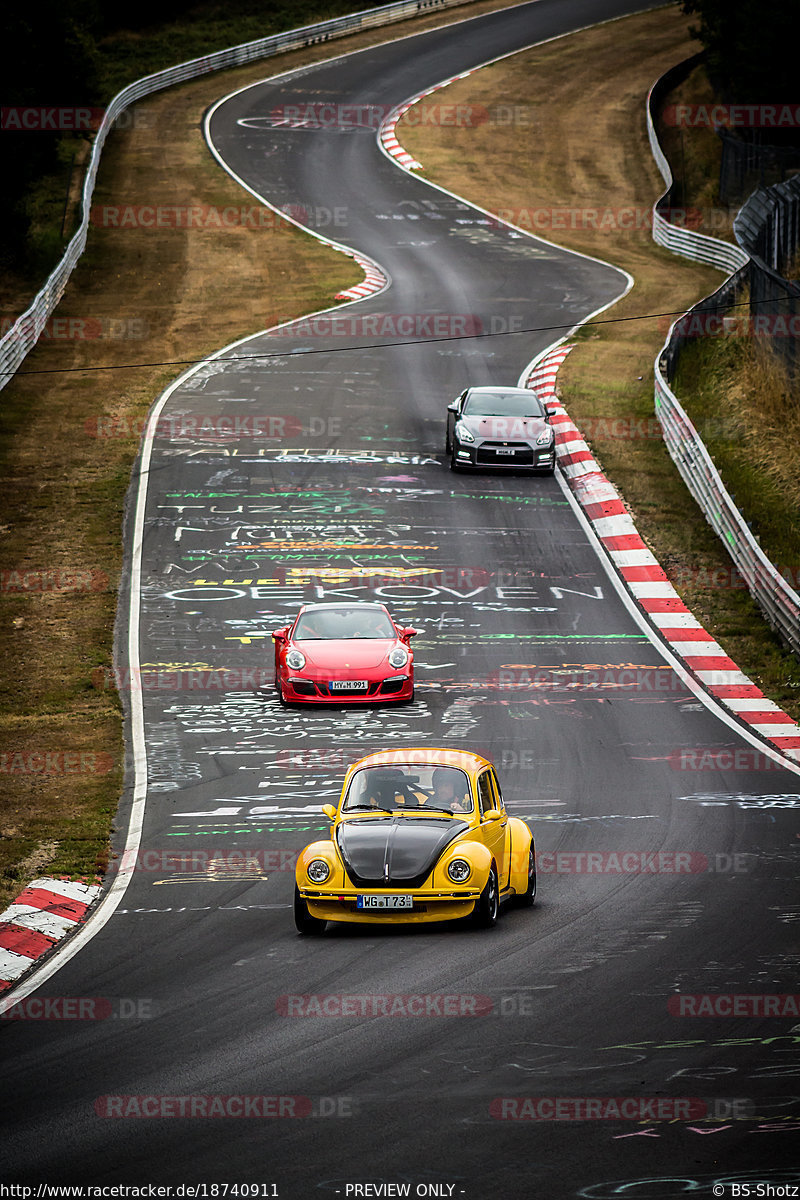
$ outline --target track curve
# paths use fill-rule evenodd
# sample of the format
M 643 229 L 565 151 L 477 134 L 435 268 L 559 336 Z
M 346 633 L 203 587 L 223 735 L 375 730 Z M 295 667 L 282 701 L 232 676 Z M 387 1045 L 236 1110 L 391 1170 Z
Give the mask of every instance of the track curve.
M 514 382 L 554 334 L 500 336 L 519 327 L 570 326 L 616 296 L 626 283 L 614 268 L 490 226 L 480 212 L 398 170 L 380 153 L 373 130 L 276 126 L 275 111 L 309 102 L 389 109 L 414 92 L 488 59 L 637 6 L 539 1 L 297 71 L 231 96 L 209 118 L 209 138 L 229 169 L 273 206 L 345 214 L 337 239 L 380 264 L 392 282 L 385 292 L 330 315 L 251 338 L 182 377 L 164 398 L 138 486 L 142 519 L 128 530 L 132 562 L 141 561 L 140 665 L 160 684 L 142 692 L 148 790 L 137 868 L 109 921 L 35 995 L 108 997 L 120 1020 L 7 1024 L 2 1030 L 9 1126 L 7 1178 L 101 1183 L 276 1182 L 280 1196 L 343 1195 L 351 1184 L 441 1185 L 457 1196 L 667 1196 L 704 1191 L 728 1173 L 780 1182 L 795 1103 L 789 1091 L 797 1045 L 787 1018 L 676 1017 L 675 993 L 781 993 L 793 990 L 787 882 L 793 876 L 798 777 L 754 757 L 752 746 L 695 700 L 632 618 L 556 480 L 511 476 L 451 477 L 442 458 L 444 404 L 469 383 Z M 292 854 L 326 824 L 319 815 L 353 757 L 372 749 L 421 743 L 475 747 L 497 762 L 511 811 L 531 821 L 545 862 L 536 909 L 508 913 L 487 937 L 462 930 L 335 931 L 309 945 L 291 927 Z M 270 691 L 270 632 L 307 596 L 377 596 L 418 629 L 418 699 L 408 710 L 285 714 Z M 307 1098 L 314 1116 L 295 1120 L 121 1119 L 102 1097 L 271 1095 Z M 288 996 L 490 996 L 492 1014 L 482 1017 L 291 1017 Z M 642 1121 L 517 1119 L 520 1097 L 638 1099 Z M 615 871 L 613 854 L 662 855 L 659 871 Z M 690 770 L 707 750 L 727 752 L 729 769 Z M 498 334 L 464 342 L 440 340 L 476 331 Z

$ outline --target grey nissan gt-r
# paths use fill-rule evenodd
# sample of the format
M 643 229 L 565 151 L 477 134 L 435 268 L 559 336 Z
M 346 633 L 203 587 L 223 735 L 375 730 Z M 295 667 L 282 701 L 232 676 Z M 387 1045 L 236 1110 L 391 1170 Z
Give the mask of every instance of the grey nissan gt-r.
M 516 387 L 481 386 L 468 388 L 447 407 L 446 451 L 452 469 L 477 468 L 526 469 L 541 473 L 553 474 L 555 467 L 555 438 L 547 409 L 532 390 Z

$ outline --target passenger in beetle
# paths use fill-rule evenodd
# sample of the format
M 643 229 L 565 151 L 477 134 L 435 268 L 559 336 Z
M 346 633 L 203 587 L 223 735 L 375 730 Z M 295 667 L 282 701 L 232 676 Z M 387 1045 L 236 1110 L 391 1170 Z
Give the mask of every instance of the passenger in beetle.
M 431 799 L 431 806 L 447 809 L 453 812 L 465 812 L 472 811 L 472 803 L 470 799 L 465 793 L 464 786 L 466 779 L 462 772 L 446 767 L 439 767 L 433 772 L 431 781 L 434 789 Z

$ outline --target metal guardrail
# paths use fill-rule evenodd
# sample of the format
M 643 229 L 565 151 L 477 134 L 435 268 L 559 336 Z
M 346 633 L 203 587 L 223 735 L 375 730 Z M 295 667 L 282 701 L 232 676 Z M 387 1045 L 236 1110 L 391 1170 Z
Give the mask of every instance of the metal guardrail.
M 158 91 L 212 72 L 239 66 L 288 51 L 416 16 L 465 4 L 471 0 L 397 0 L 393 3 L 302 27 L 213 53 L 144 77 L 123 89 L 111 100 L 95 136 L 82 191 L 82 219 L 61 260 L 27 309 L 0 340 L 0 390 L 8 384 L 24 359 L 37 342 L 66 289 L 67 283 L 86 246 L 92 197 L 103 146 L 117 119 L 131 104 Z
M 752 595 L 757 600 L 768 622 L 800 658 L 800 596 L 786 581 L 761 548 L 727 490 L 700 436 L 670 387 L 667 376 L 671 377 L 682 339 L 681 323 L 690 314 L 727 305 L 750 266 L 750 257 L 741 247 L 670 225 L 658 210 L 667 207 L 673 182 L 672 174 L 657 138 L 651 107 L 697 60 L 697 56 L 664 74 L 650 90 L 647 101 L 647 126 L 652 153 L 668 189 L 653 208 L 653 239 L 671 251 L 734 273 L 723 286 L 674 323 L 654 365 L 655 385 L 655 408 L 669 452 L 688 489 L 708 521 L 720 538 Z

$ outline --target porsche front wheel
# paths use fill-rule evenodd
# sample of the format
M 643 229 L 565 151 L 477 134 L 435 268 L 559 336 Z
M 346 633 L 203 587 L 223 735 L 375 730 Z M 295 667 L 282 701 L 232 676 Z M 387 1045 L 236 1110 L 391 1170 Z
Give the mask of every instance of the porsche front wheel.
M 496 871 L 493 865 L 485 886 L 476 904 L 473 916 L 476 925 L 481 928 L 489 928 L 494 926 L 497 920 L 499 909 L 499 891 Z
M 327 924 L 325 920 L 312 916 L 309 911 L 307 903 L 300 895 L 299 890 L 296 885 L 294 897 L 294 917 L 296 929 L 301 935 L 310 936 L 318 936 L 324 933 Z

